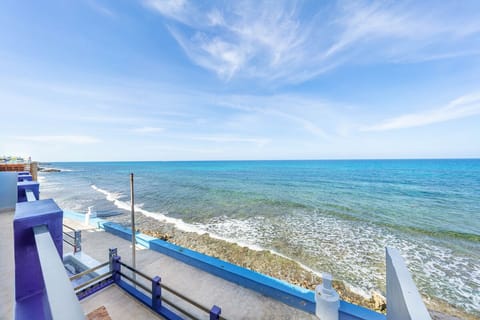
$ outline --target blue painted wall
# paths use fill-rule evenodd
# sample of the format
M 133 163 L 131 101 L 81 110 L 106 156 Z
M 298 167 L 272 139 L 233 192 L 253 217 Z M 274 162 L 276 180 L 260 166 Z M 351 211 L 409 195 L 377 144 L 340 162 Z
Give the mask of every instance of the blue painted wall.
M 15 209 L 16 204 L 17 200 L 17 172 L 0 172 L 0 210 Z

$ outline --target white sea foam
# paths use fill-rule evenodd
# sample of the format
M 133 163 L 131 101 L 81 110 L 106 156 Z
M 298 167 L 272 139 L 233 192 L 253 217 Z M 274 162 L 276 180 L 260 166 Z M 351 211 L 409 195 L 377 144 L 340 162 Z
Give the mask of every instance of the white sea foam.
M 291 228 L 281 241 L 287 241 L 281 244 L 283 253 L 269 249 L 272 253 L 298 262 L 303 268 L 321 276 L 320 270 L 332 273 L 336 279 L 341 280 L 354 292 L 368 298 L 373 291 L 385 293 L 385 247 L 390 246 L 399 249 L 406 261 L 420 291 L 424 293 L 435 291 L 437 296 L 469 311 L 480 310 L 480 299 L 475 291 L 475 283 L 480 282 L 480 266 L 470 258 L 458 256 L 447 248 L 413 238 L 402 237 L 380 227 L 351 221 L 339 220 L 332 216 L 317 215 L 313 218 L 295 214 L 283 216 L 277 220 L 260 216 L 252 217 L 244 220 L 225 217 L 216 217 L 204 224 L 191 224 L 177 218 L 168 217 L 166 213 L 151 212 L 142 208 L 141 204 L 135 207 L 136 212 L 163 222 L 170 223 L 181 230 L 201 234 L 208 232 L 211 237 L 244 246 L 254 250 L 264 250 L 277 240 L 279 232 L 285 232 L 285 224 Z M 118 200 L 123 194 L 112 193 L 92 185 L 93 189 L 101 193 L 118 208 L 130 211 L 130 202 Z M 301 249 L 302 256 L 295 255 L 295 249 Z M 458 296 L 470 297 L 459 302 Z
M 183 231 L 189 232 L 193 232 L 199 234 L 206 233 L 201 229 L 195 225 L 184 222 L 183 220 L 166 216 L 166 214 L 157 212 L 151 212 L 147 210 L 141 208 L 143 204 L 139 205 L 134 205 L 135 211 L 144 215 L 155 219 L 159 221 L 169 223 L 175 225 L 175 227 Z M 112 193 L 98 187 L 94 185 L 90 185 L 93 189 L 105 195 L 107 200 L 112 202 L 117 208 L 129 211 L 131 210 L 130 202 L 118 200 L 122 195 L 118 193 Z
M 290 258 L 272 250 L 266 249 L 254 243 L 237 238 L 226 237 L 219 234 L 210 228 L 207 227 L 212 225 L 191 224 L 184 222 L 182 219 L 169 217 L 166 214 L 157 212 L 151 212 L 142 208 L 143 204 L 135 205 L 135 212 L 138 212 L 148 217 L 150 217 L 162 222 L 170 223 L 180 230 L 187 232 L 193 232 L 199 234 L 209 233 L 209 236 L 213 238 L 231 243 L 235 243 L 241 246 L 246 247 L 252 250 L 259 251 L 267 250 L 274 254 L 293 260 Z M 113 193 L 97 187 L 96 185 L 90 185 L 93 189 L 105 195 L 107 200 L 112 202 L 117 208 L 129 211 L 131 210 L 130 202 L 118 200 L 123 194 L 117 193 Z M 248 226 L 240 220 L 234 220 L 231 221 L 227 220 L 231 227 L 235 225 L 239 228 L 245 229 Z M 301 264 L 299 264 L 307 270 L 315 273 L 315 274 L 320 275 L 320 273 Z M 227 225 L 224 225 L 225 228 L 230 229 Z

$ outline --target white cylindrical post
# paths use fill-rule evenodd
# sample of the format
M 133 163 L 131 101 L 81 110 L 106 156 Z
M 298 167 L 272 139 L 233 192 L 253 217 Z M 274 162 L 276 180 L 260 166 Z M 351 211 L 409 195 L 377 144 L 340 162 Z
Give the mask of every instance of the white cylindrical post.
M 315 290 L 316 311 L 316 315 L 319 319 L 324 320 L 339 320 L 339 308 L 340 302 L 338 293 L 332 288 L 332 282 L 333 278 L 331 274 L 323 273 L 322 276 L 322 284 L 317 286 Z
M 94 206 L 89 206 L 87 212 L 85 216 L 85 220 L 84 224 L 87 226 L 89 226 L 91 215 L 91 208 Z
M 134 175 L 132 172 L 130 175 L 131 201 L 131 223 L 132 241 L 132 266 L 135 270 L 136 266 L 136 255 L 135 251 L 136 243 L 135 220 L 134 198 Z M 133 273 L 134 277 L 135 279 L 135 273 L 134 275 Z

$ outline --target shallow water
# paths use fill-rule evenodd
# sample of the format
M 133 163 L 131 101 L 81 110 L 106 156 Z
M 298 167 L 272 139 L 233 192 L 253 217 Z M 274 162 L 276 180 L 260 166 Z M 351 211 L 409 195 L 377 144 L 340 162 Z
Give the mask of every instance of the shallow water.
M 83 212 L 91 205 L 99 215 L 117 214 L 129 209 L 129 172 L 135 173 L 136 202 L 139 210 L 162 219 L 166 217 L 180 228 L 191 231 L 206 232 L 253 247 L 269 249 L 296 260 L 314 270 L 331 272 L 338 279 L 344 280 L 360 292 L 367 293 L 371 290 L 384 291 L 385 281 L 384 247 L 391 246 L 398 248 L 404 257 L 422 294 L 442 299 L 469 312 L 480 315 L 480 160 L 367 160 L 363 161 L 254 161 L 56 163 L 50 165 L 70 171 L 42 174 L 41 197 L 53 197 L 65 209 Z

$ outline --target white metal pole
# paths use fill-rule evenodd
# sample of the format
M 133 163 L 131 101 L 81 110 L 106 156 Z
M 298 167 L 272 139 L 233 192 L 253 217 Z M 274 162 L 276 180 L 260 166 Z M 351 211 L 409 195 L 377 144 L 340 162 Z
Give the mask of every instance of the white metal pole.
M 136 266 L 136 254 L 135 249 L 136 245 L 135 228 L 135 221 L 134 200 L 134 175 L 132 172 L 130 175 L 131 201 L 131 222 L 132 242 L 132 266 L 135 270 Z M 133 273 L 134 278 L 135 280 L 135 273 Z

